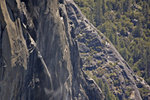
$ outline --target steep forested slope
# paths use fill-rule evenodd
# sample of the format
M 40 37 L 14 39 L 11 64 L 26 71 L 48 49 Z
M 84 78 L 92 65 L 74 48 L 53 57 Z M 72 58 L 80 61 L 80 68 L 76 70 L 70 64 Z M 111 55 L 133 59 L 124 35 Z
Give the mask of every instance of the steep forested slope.
M 90 21 L 91 22 L 103 33 L 104 33 L 115 46 L 120 53 L 133 69 L 136 74 L 142 77 L 150 84 L 150 1 L 148 0 L 98 0 L 75 0 L 76 4 L 80 7 L 82 11 Z
M 128 63 L 136 74 L 142 77 L 146 80 L 149 85 L 150 83 L 150 7 L 150 1 L 148 0 L 98 0 L 75 0 L 75 2 L 80 8 L 82 12 L 89 20 L 92 23 L 110 40 L 117 49 L 119 52 Z M 147 92 L 148 94 L 148 90 L 144 89 L 140 89 L 140 90 L 143 95 Z

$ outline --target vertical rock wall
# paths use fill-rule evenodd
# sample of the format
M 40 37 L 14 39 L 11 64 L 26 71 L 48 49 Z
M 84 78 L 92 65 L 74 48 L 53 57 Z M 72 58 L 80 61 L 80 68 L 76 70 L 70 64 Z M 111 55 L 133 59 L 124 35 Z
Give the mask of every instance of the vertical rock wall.
M 93 98 L 98 99 L 104 99 L 101 91 L 94 81 L 88 78 L 81 69 L 82 64 L 79 55 L 77 44 L 70 36 L 70 26 L 67 24 L 68 20 L 67 13 L 62 14 L 61 11 L 66 12 L 64 1 L 50 0 L 16 0 L 1 0 L 0 3 L 0 65 L 0 100 L 62 100 L 88 100 Z

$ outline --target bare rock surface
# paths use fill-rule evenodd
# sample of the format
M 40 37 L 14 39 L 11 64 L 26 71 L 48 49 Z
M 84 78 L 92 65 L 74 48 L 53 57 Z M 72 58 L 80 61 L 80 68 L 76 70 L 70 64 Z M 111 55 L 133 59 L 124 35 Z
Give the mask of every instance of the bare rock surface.
M 93 80 L 89 79 L 89 77 L 82 71 L 81 67 L 82 65 L 79 54 L 77 44 L 70 35 L 70 27 L 68 24 L 68 19 L 64 2 L 63 0 L 9 0 L 1 0 L 0 3 L 0 100 L 90 100 L 94 98 L 97 100 L 104 98 L 101 90 Z

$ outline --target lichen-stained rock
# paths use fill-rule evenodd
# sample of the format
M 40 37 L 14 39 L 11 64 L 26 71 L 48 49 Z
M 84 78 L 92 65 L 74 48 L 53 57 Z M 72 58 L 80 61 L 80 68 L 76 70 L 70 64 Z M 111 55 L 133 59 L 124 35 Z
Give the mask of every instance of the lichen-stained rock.
M 4 56 L 6 60 L 9 67 L 12 66 L 10 67 L 20 66 L 25 67 L 23 68 L 27 69 L 27 61 L 28 53 L 27 48 L 25 44 L 25 41 L 23 37 L 21 26 L 20 20 L 19 18 L 17 19 L 13 22 L 12 18 L 11 20 L 11 16 L 12 16 L 8 10 L 8 9 L 12 9 L 6 4 L 8 3 L 4 0 L 2 0 L 1 3 L 1 12 L 3 16 L 3 18 L 1 20 L 5 22 L 6 24 L 3 35 L 2 40 L 3 41 L 2 44 L 2 52 L 3 58 Z
M 101 90 L 95 82 L 95 81 L 89 78 L 81 69 L 82 65 L 77 44 L 71 36 L 69 22 L 64 0 L 9 0 L 1 0 L 0 3 L 0 100 L 93 100 L 91 99 L 99 100 L 103 100 L 104 98 Z

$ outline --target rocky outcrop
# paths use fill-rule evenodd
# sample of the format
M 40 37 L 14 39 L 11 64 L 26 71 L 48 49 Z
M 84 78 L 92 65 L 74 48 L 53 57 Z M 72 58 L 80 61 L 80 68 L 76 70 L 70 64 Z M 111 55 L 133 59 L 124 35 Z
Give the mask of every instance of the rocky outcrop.
M 94 80 L 90 79 L 81 69 L 82 65 L 80 58 L 76 41 L 70 36 L 70 27 L 68 23 L 68 17 L 66 11 L 65 5 L 63 0 L 20 0 L 1 0 L 0 3 L 0 100 L 62 100 L 89 100 L 93 99 L 97 100 L 104 99 L 101 89 L 97 85 Z
M 77 42 L 80 54 L 81 59 L 82 57 L 83 65 L 83 70 L 91 77 L 95 78 L 96 81 L 97 79 L 97 83 L 100 87 L 103 84 L 108 84 L 110 89 L 114 95 L 116 97 L 120 100 L 128 99 L 139 100 L 148 100 L 148 93 L 150 93 L 150 92 L 147 92 L 147 96 L 143 96 L 143 94 L 141 98 L 141 87 L 147 89 L 147 91 L 150 91 L 150 88 L 144 80 L 142 79 L 144 83 L 140 82 L 140 78 L 134 74 L 134 73 L 130 67 L 126 62 L 121 56 L 108 39 L 93 26 L 85 17 L 81 12 L 80 10 L 75 4 L 72 0 L 65 0 L 67 1 L 66 5 L 68 17 L 70 22 L 69 23 L 71 27 L 71 33 L 74 38 Z M 143 84 L 140 88 L 138 84 Z M 101 80 L 103 81 L 98 81 Z

